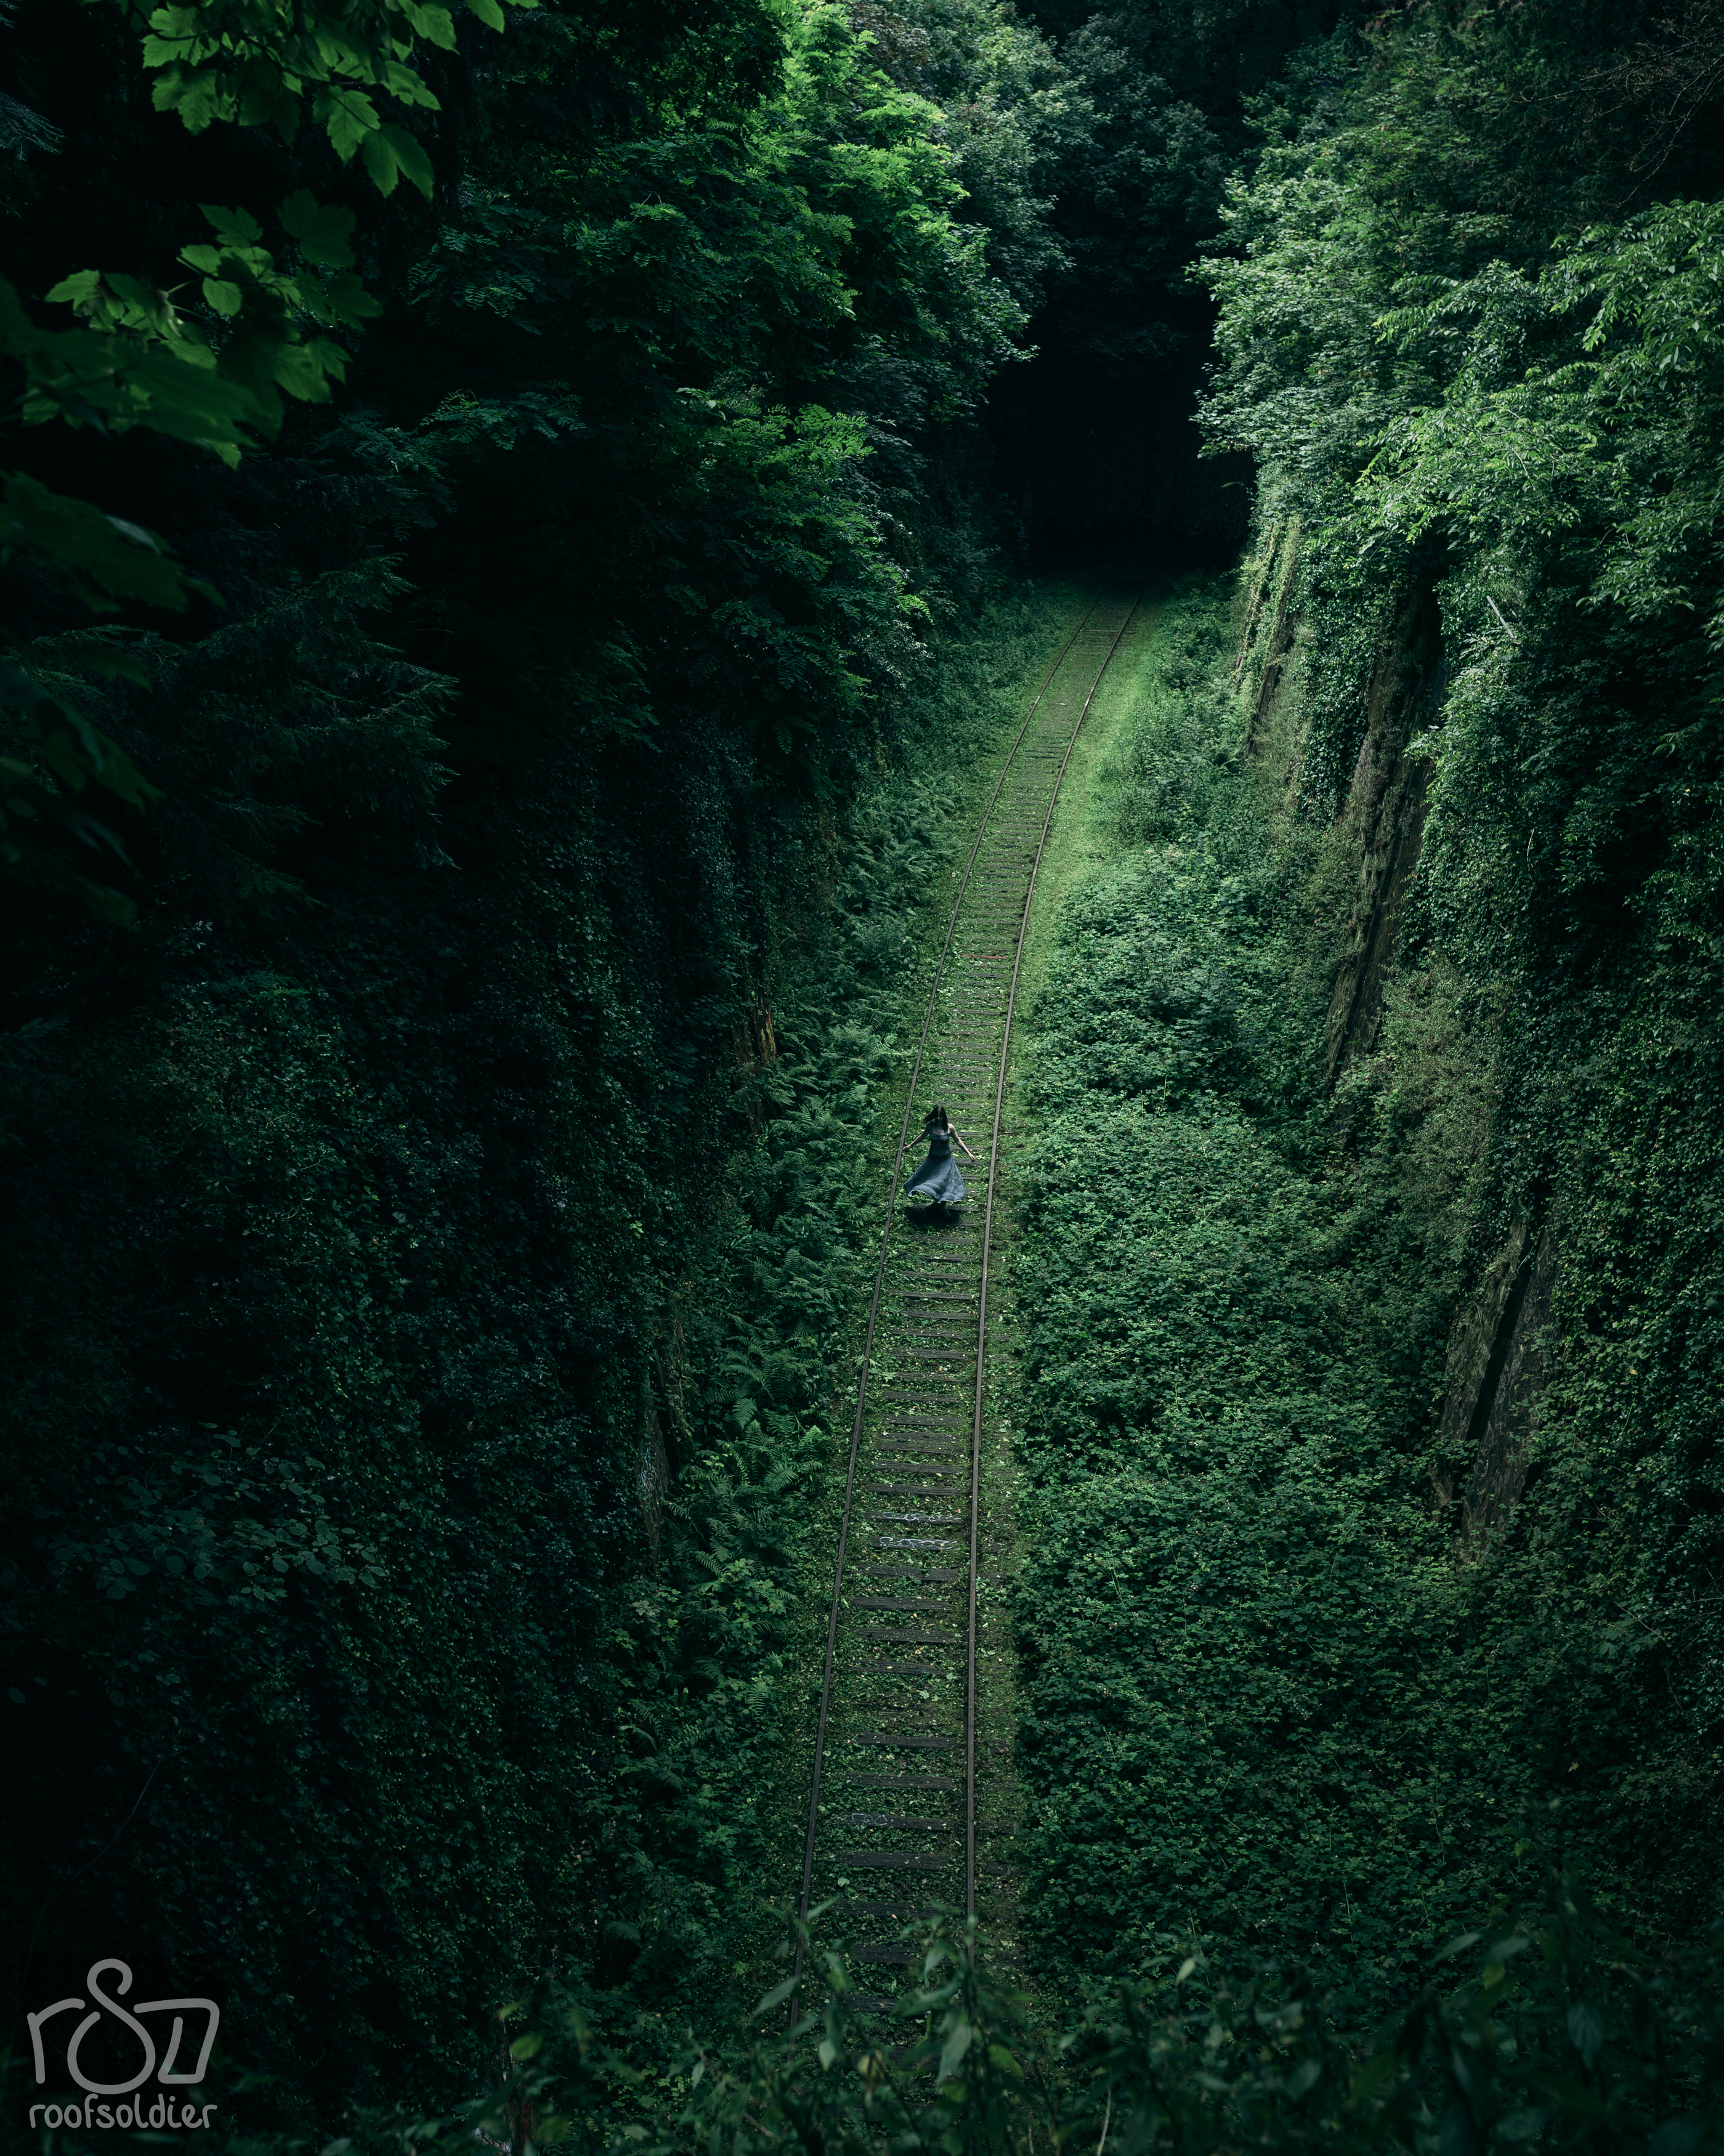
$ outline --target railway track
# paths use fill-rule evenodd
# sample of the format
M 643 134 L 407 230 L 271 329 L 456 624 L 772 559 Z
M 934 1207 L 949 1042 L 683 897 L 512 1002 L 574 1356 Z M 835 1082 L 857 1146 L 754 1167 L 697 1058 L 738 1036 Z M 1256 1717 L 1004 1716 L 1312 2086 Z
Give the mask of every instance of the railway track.
M 1016 1825 L 1008 1727 L 993 1727 L 981 1670 L 994 1568 L 988 1469 L 996 1448 L 987 1394 L 991 1264 L 995 1260 L 1008 1056 L 1036 875 L 1072 745 L 1139 602 L 1123 596 L 1099 599 L 1054 660 L 1029 709 L 983 815 L 959 881 L 915 1054 L 860 1364 L 813 1762 L 799 1913 L 821 1908 L 816 1943 L 844 1940 L 854 1964 L 873 1966 L 883 1987 L 916 1956 L 900 1940 L 905 1923 L 943 1907 L 979 1917 L 1008 1952 L 1016 1881 L 1008 1848 Z M 970 1198 L 962 1212 L 934 1223 L 914 1218 L 902 1199 L 928 1107 L 942 1101 L 979 1159 L 962 1163 Z M 885 2006 L 886 1989 L 856 2003 Z

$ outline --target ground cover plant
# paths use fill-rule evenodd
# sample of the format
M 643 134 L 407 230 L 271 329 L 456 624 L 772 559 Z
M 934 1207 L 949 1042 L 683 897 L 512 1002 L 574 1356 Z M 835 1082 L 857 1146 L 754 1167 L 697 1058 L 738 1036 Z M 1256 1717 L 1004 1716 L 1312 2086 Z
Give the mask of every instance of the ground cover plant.
M 1478 1639 L 1471 1585 L 1454 1570 L 1419 1445 L 1456 1292 L 1466 1182 L 1424 1216 L 1362 1219 L 1357 1178 L 1337 1164 L 1325 1102 L 1310 1089 L 1311 1040 L 1322 1019 L 1301 898 L 1319 870 L 1320 833 L 1275 815 L 1241 748 L 1227 585 L 1190 587 L 1164 613 L 1111 779 L 1112 857 L 1066 905 L 1060 944 L 1033 1013 L 1029 1068 L 1036 1124 L 1025 1242 L 1028 1384 L 1021 1454 L 1034 1480 L 1021 1611 L 1034 1702 L 1024 1740 L 1046 1871 L 1044 1935 L 1079 1967 L 1136 1969 L 1223 1938 L 1264 1952 L 1326 1950 L 1375 2003 L 1405 1979 L 1414 1941 L 1489 1899 L 1528 1791 L 1511 1734 L 1526 1704 L 1495 1641 Z
M 283 56 L 264 10 L 223 18 L 232 44 L 199 54 L 112 10 L 8 19 L 9 353 L 18 388 L 8 531 L 9 908 L 0 1084 L 12 1170 L 3 1259 L 6 1501 L 0 1593 L 13 1752 L 3 1886 L 13 2013 L 49 1968 L 126 1952 L 225 1998 L 259 2118 L 326 2118 L 373 2094 L 470 2087 L 500 1991 L 552 1965 L 599 1987 L 725 1999 L 764 1917 L 781 1794 L 763 1768 L 801 1708 L 790 1668 L 816 1465 L 851 1322 L 848 1265 L 923 890 L 952 839 L 931 804 L 987 742 L 1049 632 L 1044 595 L 1000 591 L 972 413 L 989 377 L 1018 352 L 1045 223 L 1035 188 L 1050 58 L 1033 32 L 983 5 L 952 23 L 931 68 L 974 96 L 961 145 L 839 10 L 742 5 L 690 9 L 569 8 L 354 14 L 346 42 Z M 88 1732 L 83 1765 L 58 1748 L 68 1713 Z M 140 561 L 194 581 L 126 582 Z M 270 69 L 308 108 L 296 130 Z
M 1717 2141 L 1720 1199 L 1720 16 L 1711 3 L 1378 8 L 705 1 L 300 8 L 190 8 L 0 11 L 5 362 L 0 1099 L 11 1205 L 0 1247 L 0 1622 L 13 1742 L 0 1893 L 16 2006 L 114 1952 L 227 2002 L 223 2099 L 258 2146 L 930 2147 L 1593 2147 L 1694 2156 Z M 1162 557 L 1237 529 L 1182 449 L 1213 303 L 1203 428 L 1255 505 L 1239 574 L 1178 581 L 1090 814 L 1098 865 L 1069 903 L 1032 1010 L 1020 1584 L 1034 1997 L 1021 2011 L 957 1937 L 935 1941 L 908 2056 L 835 1994 L 794 2048 L 736 2020 L 784 1944 L 834 1399 L 847 1381 L 880 1121 L 934 888 L 1008 706 L 1055 644 L 1068 600 L 1020 575 L 1050 531 L 1114 531 Z
M 1448 1499 L 1459 1470 L 1440 1419 L 1450 1328 L 1511 1188 L 1551 1131 L 1503 1124 L 1514 1079 L 1501 1001 L 1477 996 L 1433 927 L 1403 956 L 1376 1049 L 1335 1096 L 1325 1091 L 1321 1050 L 1336 927 L 1321 910 L 1330 840 L 1247 756 L 1228 593 L 1188 593 L 1164 621 L 1111 803 L 1118 851 L 1072 901 L 1034 1019 L 1039 1130 L 1028 1240 L 1030 1375 L 1021 1450 L 1036 1482 L 1021 1612 L 1034 1702 L 1024 1742 L 1042 1840 L 1044 1936 L 1061 1967 L 1139 1969 L 1178 1959 L 1186 1942 L 1306 1956 L 1372 2011 L 1412 1983 L 1419 1944 L 1526 1885 L 1527 1806 L 1557 1805 L 1561 1839 L 1641 1926 L 1705 1922 L 1711 1887 L 1687 1835 L 1711 1735 L 1703 1527 L 1706 1513 L 1642 1495 L 1687 1473 L 1692 1425 L 1603 1382 L 1624 1335 L 1623 1242 L 1650 1267 L 1695 1264 L 1686 1213 L 1708 1159 L 1709 1095 L 1675 1104 L 1642 1060 L 1612 1055 L 1608 1083 L 1570 1089 L 1559 1131 L 1575 1166 L 1552 1175 L 1566 1267 L 1548 1349 L 1555 1405 L 1530 1441 L 1536 1466 L 1510 1523 L 1473 1544 Z M 1624 1124 L 1675 1115 L 1681 1138 L 1629 1141 L 1646 1203 L 1629 1213 L 1619 1183 L 1590 1172 Z M 1659 1202 L 1659 1161 L 1675 1142 L 1686 1164 L 1683 1199 Z M 1689 1391 L 1707 1383 L 1704 1349 L 1685 1363 Z
M 1099 1993 L 1049 2041 L 955 1921 L 936 1922 L 921 1939 L 918 1986 L 892 2023 L 862 2010 L 839 1955 L 808 1985 L 789 2038 L 774 2034 L 746 2049 L 687 2042 L 655 2086 L 607 2047 L 583 2017 L 538 2001 L 509 2084 L 454 2124 L 500 2136 L 526 2117 L 547 2140 L 693 2149 L 721 2143 L 760 2148 L 1018 2152 L 1106 2146 L 1112 2134 L 1132 2149 L 1384 2149 L 1542 2146 L 1636 2150 L 1711 2149 L 1724 2137 L 1717 1942 L 1654 1964 L 1610 1930 L 1575 1880 L 1554 1876 L 1521 1919 L 1449 1939 L 1407 2010 L 1352 2043 L 1338 2040 L 1335 2007 L 1303 1970 L 1268 1970 L 1234 1985 L 1193 1953 L 1164 1979 Z M 789 1984 L 763 1999 L 751 2020 L 777 2019 Z
M 1308 1971 L 1264 1967 L 1251 1980 L 1231 1983 L 1195 1951 L 1164 1977 L 1095 1992 L 1085 2011 L 1049 2029 L 988 1964 L 983 1941 L 954 1917 L 908 1927 L 918 1979 L 888 2018 L 871 2010 L 837 1950 L 765 1995 L 733 2033 L 617 2020 L 614 1996 L 594 2015 L 553 1982 L 500 2010 L 499 2059 L 487 2089 L 442 2115 L 361 2107 L 333 2148 L 377 2153 L 469 2147 L 629 2150 L 894 2149 L 1009 2156 L 1093 2146 L 1191 2151 L 1557 2147 L 1631 2152 L 1711 2151 L 1724 2139 L 1718 1941 L 1652 1961 L 1610 1930 L 1578 1881 L 1553 1873 L 1540 1901 L 1516 1918 L 1448 1941 L 1406 2010 L 1349 2041 Z M 85 2146 L 112 2105 L 38 2105 L 46 2145 Z M 307 2144 L 274 2135 L 227 2145 L 283 2152 Z
M 991 747 L 1066 602 L 1034 596 L 994 607 L 906 714 L 913 723 L 894 767 L 857 790 L 819 893 L 764 971 L 772 987 L 709 1110 L 727 1136 L 723 1185 L 696 1200 L 595 1122 L 562 1111 L 587 1152 L 530 1154 L 546 1211 L 574 1216 L 554 1242 L 500 1273 L 484 1221 L 504 1194 L 478 1145 L 439 1128 L 424 1074 L 438 1058 L 375 974 L 362 975 L 368 1024 L 330 1012 L 331 993 L 279 975 L 177 997 L 130 1067 L 124 1119 L 103 1101 L 113 1062 L 70 1094 L 92 1169 L 163 1251 L 207 1246 L 213 1220 L 256 1248 L 241 1278 L 202 1273 L 207 1342 L 242 1322 L 280 1327 L 289 1356 L 263 1372 L 272 1421 L 139 1430 L 81 1449 L 75 1484 L 36 1466 L 36 1527 L 13 1564 L 23 1723 L 48 1728 L 100 1671 L 113 1784 L 149 1828 L 131 1866 L 96 1889 L 125 1927 L 218 1966 L 254 2068 L 280 2077 L 269 2107 L 318 2100 L 292 2077 L 297 2046 L 359 2021 L 336 2071 L 360 2083 L 387 2060 L 397 2015 L 440 2016 L 436 1986 L 475 2003 L 451 2023 L 451 2056 L 416 2071 L 459 2077 L 524 1933 L 574 1982 L 722 2011 L 784 1933 L 771 1897 L 791 1872 L 779 1768 L 805 1709 L 797 1653 L 813 1604 L 834 1398 L 849 1368 L 858 1247 L 877 1202 L 877 1110 L 899 1070 L 921 903 L 956 841 L 936 809 L 950 767 Z M 591 1357 L 608 1308 L 615 1355 L 637 1355 L 640 1394 L 577 1413 L 552 1352 L 562 1328 Z M 640 1096 L 613 1081 L 595 1116 L 644 1122 Z M 628 1261 L 642 1245 L 664 1281 L 656 1319 Z M 361 2003 L 384 1970 L 398 1995 L 385 2020 Z M 311 1402 L 353 1399 L 364 1441 Z M 338 1759 L 346 1799 L 327 1808 L 315 1779 Z M 27 1049 L 13 1070 L 21 1092 L 44 1066 Z M 304 1281 L 317 1284 L 316 1317 L 300 1316 Z M 18 1806 L 52 1798 L 42 1775 Z
M 1716 845 L 1716 210 L 1709 201 L 1624 205 L 1640 152 L 1603 95 L 1619 26 L 1465 10 L 1394 17 L 1311 49 L 1258 108 L 1262 155 L 1235 183 L 1208 276 L 1221 304 L 1209 425 L 1259 459 L 1259 533 L 1239 582 L 1186 593 L 1159 639 L 1106 810 L 1107 863 L 1070 902 L 1034 1023 L 1040 1163 L 1029 1224 L 1031 1378 L 1024 1447 L 1037 1484 L 1023 1614 L 1035 1704 L 1025 1741 L 1041 1814 L 1043 1931 L 1050 1970 L 1172 1962 L 1183 1940 L 1305 1956 L 1369 2011 L 1413 1984 L 1419 1946 L 1526 1887 L 1527 1811 L 1548 1808 L 1616 1917 L 1649 1934 L 1694 1937 L 1716 1914 L 1717 1378 Z M 1561 112 L 1582 132 L 1562 160 L 1536 147 Z

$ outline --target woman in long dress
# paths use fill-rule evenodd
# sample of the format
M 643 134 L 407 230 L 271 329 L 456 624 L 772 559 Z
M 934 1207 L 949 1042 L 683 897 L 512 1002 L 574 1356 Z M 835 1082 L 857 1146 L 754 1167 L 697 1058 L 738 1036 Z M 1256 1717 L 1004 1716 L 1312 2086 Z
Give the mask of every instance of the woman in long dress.
M 955 1142 L 973 1163 L 976 1157 L 951 1124 L 945 1106 L 936 1105 L 930 1110 L 925 1126 L 926 1155 L 906 1186 L 911 1201 L 936 1206 L 957 1204 L 967 1194 L 962 1173 L 952 1152 Z

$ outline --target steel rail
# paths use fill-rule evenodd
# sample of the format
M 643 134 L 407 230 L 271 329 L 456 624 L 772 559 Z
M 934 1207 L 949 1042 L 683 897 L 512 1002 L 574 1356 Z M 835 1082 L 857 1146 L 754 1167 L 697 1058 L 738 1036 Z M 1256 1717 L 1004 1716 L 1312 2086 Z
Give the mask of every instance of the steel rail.
M 847 1550 L 874 1342 L 895 1215 L 902 1167 L 922 1064 L 944 975 L 969 882 L 1001 792 L 1023 742 L 1064 660 L 1095 613 L 1098 602 L 1090 605 L 1049 665 L 1009 748 L 979 822 L 952 904 L 911 1065 L 902 1122 L 895 1149 L 885 1219 L 865 1332 L 848 1460 L 817 1726 L 803 1880 L 798 1909 L 801 1925 L 806 1926 L 811 1895 L 824 1763 Z M 801 1928 L 798 1931 L 793 1975 L 799 1988 L 804 1951 Z M 798 1996 L 793 1989 L 789 2004 L 793 2025 Z
M 795 2026 L 815 1867 L 826 1752 L 858 1474 L 882 1304 L 911 1126 L 935 1021 L 978 859 L 992 833 L 1003 789 L 1018 768 L 1020 751 L 1065 660 L 1101 610 L 1119 603 L 1113 597 L 1097 597 L 1052 660 L 1014 736 L 983 812 L 954 896 L 913 1056 L 863 1345 L 844 1485 L 817 1723 L 790 2001 L 790 2026 Z M 998 1052 L 978 1280 L 962 1299 L 976 1301 L 977 1326 L 969 1468 L 970 1522 L 965 1698 L 964 1849 L 966 1912 L 973 1917 L 976 1904 L 977 1675 L 981 1448 L 985 1404 L 988 1269 L 992 1250 L 1008 1060 L 1035 885 L 1065 776 L 1085 721 L 1116 651 L 1142 605 L 1141 593 L 1127 606 L 1091 675 L 1062 749 L 1050 744 L 1026 758 L 1024 769 L 1056 765 L 1038 824 L 1029 802 L 1021 803 L 1001 832 L 1018 866 L 1008 879 L 1014 884 L 1027 867 Z M 992 871 L 996 882 L 1005 874 L 1003 865 Z

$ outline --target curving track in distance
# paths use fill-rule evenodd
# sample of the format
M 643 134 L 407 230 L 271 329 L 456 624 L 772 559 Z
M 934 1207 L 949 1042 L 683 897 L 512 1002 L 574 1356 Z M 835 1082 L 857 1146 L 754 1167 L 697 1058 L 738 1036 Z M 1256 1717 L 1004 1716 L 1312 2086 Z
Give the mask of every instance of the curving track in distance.
M 1100 598 L 1054 659 L 1016 736 L 963 867 L 915 1054 L 861 1359 L 813 1762 L 799 1913 L 824 1904 L 819 1934 L 845 1940 L 853 1962 L 889 1969 L 910 1964 L 915 1950 L 897 1943 L 905 1920 L 957 1907 L 1008 1931 L 1015 1875 L 998 1853 L 1012 1830 L 1008 1727 L 993 1732 L 978 1673 L 988 1590 L 988 1421 L 985 1379 L 1008 1055 L 1030 906 L 1060 783 L 1083 720 L 1139 602 L 1123 595 Z M 959 1153 L 971 1200 L 960 1215 L 933 1224 L 913 1218 L 901 1199 L 927 1107 L 940 1101 L 979 1158 L 974 1167 Z

